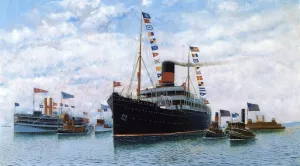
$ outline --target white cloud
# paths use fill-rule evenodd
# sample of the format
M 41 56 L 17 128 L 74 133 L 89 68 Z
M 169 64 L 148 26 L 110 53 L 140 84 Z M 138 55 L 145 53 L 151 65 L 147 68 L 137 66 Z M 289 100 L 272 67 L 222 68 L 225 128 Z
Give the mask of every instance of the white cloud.
M 66 8 L 69 9 L 76 11 L 77 10 L 82 10 L 88 8 L 95 8 L 100 4 L 100 0 L 64 0 L 60 2 L 61 5 Z
M 0 36 L 0 40 L 3 40 L 11 44 L 14 44 L 19 42 L 23 40 L 32 35 L 32 31 L 27 27 L 21 27 L 23 28 L 15 29 L 14 29 L 10 32 L 2 32 L 2 34 Z
M 131 21 L 138 18 L 118 18 L 130 11 L 133 6 L 129 7 L 123 4 L 109 5 L 102 4 L 98 1 L 74 1 L 66 0 L 58 3 L 63 7 L 64 11 L 42 15 L 36 20 L 33 29 L 26 26 L 9 31 L 0 30 L 0 66 L 0 100 L 1 107 L 0 116 L 0 121 L 9 116 L 1 110 L 12 110 L 13 102 L 20 102 L 19 110 L 31 110 L 32 104 L 32 88 L 36 87 L 49 90 L 49 95 L 54 97 L 55 101 L 60 101 L 60 92 L 65 91 L 75 95 L 75 99 L 69 102 L 75 105 L 78 113 L 88 110 L 92 112 L 99 108 L 100 104 L 105 102 L 112 90 L 112 81 L 117 80 L 128 85 L 130 80 L 131 72 L 138 53 L 138 42 L 126 33 L 118 32 L 116 27 L 107 32 L 99 32 L 98 28 L 102 26 L 117 26 L 111 21 Z M 186 61 L 188 45 L 199 46 L 200 50 L 201 61 L 214 61 L 228 59 L 233 63 L 221 66 L 204 67 L 202 71 L 212 110 L 227 109 L 236 112 L 245 107 L 247 101 L 259 104 L 267 119 L 274 117 L 280 120 L 289 121 L 299 120 L 298 111 L 300 100 L 299 95 L 300 69 L 299 24 L 297 7 L 288 6 L 279 10 L 275 9 L 263 12 L 249 13 L 242 12 L 244 7 L 230 2 L 223 2 L 218 5 L 220 9 L 230 13 L 230 18 L 220 12 L 215 15 L 210 11 L 206 10 L 183 13 L 175 13 L 174 18 L 180 31 L 175 33 L 169 31 L 168 27 L 156 23 L 155 30 L 160 50 L 161 59 L 174 59 L 182 61 Z M 154 71 L 148 43 L 143 43 L 144 58 L 150 72 L 154 76 Z M 176 82 L 180 85 L 186 78 L 186 68 L 176 67 Z M 150 86 L 149 79 L 144 69 L 143 72 L 143 87 Z M 67 18 L 77 16 L 81 20 L 76 23 L 66 22 Z M 136 81 L 132 86 L 132 90 L 135 91 Z M 37 96 L 37 100 L 41 100 L 42 96 Z M 186 45 L 183 53 L 182 44 Z M 249 58 L 238 58 L 246 55 Z M 147 1 L 149 6 L 152 1 Z
M 50 18 L 48 19 L 55 20 L 64 21 L 68 19 L 72 16 L 74 15 L 72 13 L 68 11 L 69 12 L 55 13 L 50 13 L 48 17 Z
M 147 6 L 151 5 L 152 4 L 152 0 L 142 0 L 142 5 Z
M 237 7 L 239 7 L 237 3 L 233 1 L 224 1 L 219 4 L 218 5 L 218 9 L 222 11 L 232 11 L 230 12 L 235 11 L 239 8 Z

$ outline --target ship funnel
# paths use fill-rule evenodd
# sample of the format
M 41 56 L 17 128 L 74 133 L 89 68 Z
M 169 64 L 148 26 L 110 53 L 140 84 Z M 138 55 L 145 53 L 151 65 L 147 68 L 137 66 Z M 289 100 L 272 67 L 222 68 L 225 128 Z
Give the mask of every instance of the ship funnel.
M 215 112 L 215 121 L 218 122 L 219 117 L 218 116 L 218 112 Z
M 49 105 L 49 115 L 52 115 L 53 104 L 52 99 L 50 96 L 49 100 L 50 104 Z
M 259 118 L 257 114 L 256 117 L 256 122 L 259 122 Z
M 266 121 L 265 120 L 264 115 L 262 115 L 262 122 Z
M 47 98 L 44 98 L 44 115 L 47 115 Z
M 162 79 L 160 83 L 164 85 L 165 86 L 174 86 L 174 75 L 175 67 L 175 63 L 171 61 L 165 61 L 163 62 L 162 63 Z
M 241 112 L 241 120 L 244 124 L 245 122 L 245 109 L 242 109 Z

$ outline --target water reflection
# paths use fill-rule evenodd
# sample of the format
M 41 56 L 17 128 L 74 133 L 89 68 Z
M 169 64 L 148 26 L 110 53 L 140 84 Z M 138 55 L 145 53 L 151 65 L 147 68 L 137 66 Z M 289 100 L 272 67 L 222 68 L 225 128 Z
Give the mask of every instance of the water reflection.
M 257 139 L 246 139 L 244 140 L 228 140 L 230 141 L 230 145 L 231 147 L 242 146 L 246 146 L 256 144 Z
M 129 137 L 114 137 L 114 145 L 115 147 L 129 145 L 143 145 L 160 143 L 165 142 L 163 143 L 167 142 L 182 141 L 188 139 L 195 140 L 201 138 L 202 138 L 202 134 L 190 134 L 186 135 L 179 135 L 161 136 L 147 136 Z

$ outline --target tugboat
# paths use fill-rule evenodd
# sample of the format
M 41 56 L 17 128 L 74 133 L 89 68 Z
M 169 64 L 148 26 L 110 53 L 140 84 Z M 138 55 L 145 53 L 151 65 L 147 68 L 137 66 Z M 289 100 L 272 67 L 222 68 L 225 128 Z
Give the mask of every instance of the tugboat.
M 242 109 L 241 113 L 242 117 L 242 122 L 228 122 L 228 125 L 226 129 L 225 130 L 226 133 L 228 133 L 229 137 L 231 140 L 248 139 L 252 139 L 256 137 L 256 136 L 252 131 L 245 127 L 245 109 Z
M 63 120 L 63 127 L 58 129 L 57 132 L 58 135 L 79 135 L 84 134 L 82 135 L 88 134 L 88 130 L 89 131 L 87 127 L 87 119 L 75 119 L 75 117 L 74 116 L 71 120 L 70 117 L 67 113 L 65 113 L 61 115 L 61 119 Z M 76 126 L 75 124 L 76 122 Z
M 223 138 L 227 136 L 219 126 L 218 116 L 218 112 L 216 112 L 215 115 L 215 121 L 212 122 L 209 129 L 207 129 L 204 131 L 205 135 L 205 138 Z

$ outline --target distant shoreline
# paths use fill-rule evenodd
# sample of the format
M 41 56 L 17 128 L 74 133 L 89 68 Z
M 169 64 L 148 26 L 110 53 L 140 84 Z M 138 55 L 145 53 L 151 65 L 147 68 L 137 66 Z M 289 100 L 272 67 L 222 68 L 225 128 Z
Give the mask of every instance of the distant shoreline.
M 283 126 L 288 127 L 294 127 L 299 126 L 300 128 L 300 122 L 292 122 L 288 123 L 283 123 Z

